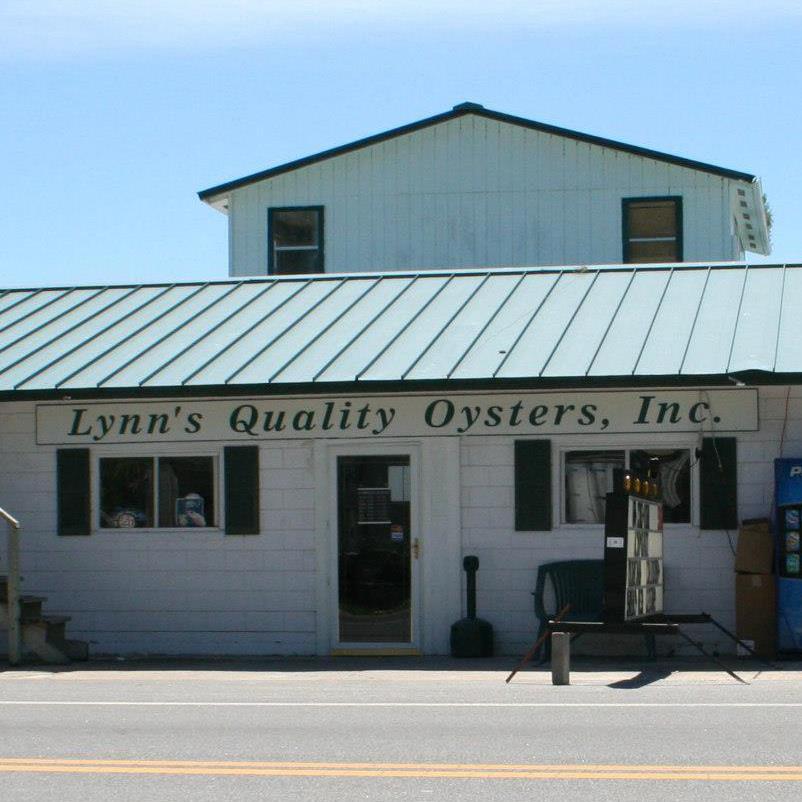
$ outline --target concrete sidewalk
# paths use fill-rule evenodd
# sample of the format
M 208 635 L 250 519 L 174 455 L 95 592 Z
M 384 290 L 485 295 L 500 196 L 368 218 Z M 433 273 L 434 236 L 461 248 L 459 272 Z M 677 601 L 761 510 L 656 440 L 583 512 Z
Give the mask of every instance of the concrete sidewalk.
M 510 658 L 458 659 L 447 657 L 369 657 L 247 658 L 166 658 L 150 657 L 92 661 L 64 666 L 27 665 L 14 668 L 0 662 L 0 680 L 51 677 L 60 681 L 82 680 L 113 681 L 117 678 L 149 680 L 184 680 L 214 679 L 220 681 L 280 682 L 289 680 L 317 682 L 333 682 L 356 679 L 374 684 L 402 682 L 441 683 L 481 681 L 496 681 L 502 684 L 519 661 Z M 680 685 L 735 683 L 734 679 L 718 666 L 700 659 L 688 658 L 643 662 L 582 658 L 572 660 L 571 684 L 578 685 Z M 725 665 L 749 683 L 777 682 L 802 683 L 802 661 L 782 661 L 772 669 L 754 660 L 723 659 Z M 551 685 L 550 666 L 529 664 L 517 673 L 511 684 Z

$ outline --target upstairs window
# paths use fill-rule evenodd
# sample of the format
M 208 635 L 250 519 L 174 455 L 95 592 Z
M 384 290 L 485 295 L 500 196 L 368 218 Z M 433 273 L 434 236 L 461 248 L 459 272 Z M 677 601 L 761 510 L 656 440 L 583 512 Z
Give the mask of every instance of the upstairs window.
M 309 207 L 271 208 L 268 212 L 268 273 L 277 275 L 323 273 L 323 206 Z
M 623 262 L 628 263 L 649 263 L 678 262 L 682 261 L 682 204 L 680 196 L 666 198 L 632 198 L 623 200 Z

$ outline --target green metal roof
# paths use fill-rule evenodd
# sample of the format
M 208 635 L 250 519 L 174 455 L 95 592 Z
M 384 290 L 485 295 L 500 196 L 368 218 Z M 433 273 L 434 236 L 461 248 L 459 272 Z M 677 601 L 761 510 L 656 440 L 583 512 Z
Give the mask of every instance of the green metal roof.
M 654 377 L 711 377 L 758 371 L 768 374 L 802 374 L 802 349 L 798 348 L 796 324 L 802 303 L 802 265 L 734 265 L 615 266 L 594 268 L 466 270 L 279 277 L 203 283 L 0 290 L 0 393 L 103 391 L 136 389 L 321 385 L 349 383 L 511 381 L 544 382 L 614 379 L 642 382 Z

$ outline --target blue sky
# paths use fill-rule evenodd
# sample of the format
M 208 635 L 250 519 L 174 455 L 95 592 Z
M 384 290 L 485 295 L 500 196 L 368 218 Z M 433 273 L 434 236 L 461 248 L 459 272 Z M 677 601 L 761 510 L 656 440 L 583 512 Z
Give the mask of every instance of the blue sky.
M 0 285 L 27 286 L 226 278 L 227 270 L 226 218 L 198 201 L 197 190 L 448 109 L 468 99 L 490 108 L 760 175 L 774 216 L 773 253 L 766 261 L 802 261 L 802 163 L 800 101 L 802 82 L 802 2 L 785 0 L 674 0 L 669 4 L 647 0 L 590 0 L 349 2 L 246 0 L 135 0 L 100 2 L 5 0 L 0 7 L 0 158 L 4 183 L 0 235 Z

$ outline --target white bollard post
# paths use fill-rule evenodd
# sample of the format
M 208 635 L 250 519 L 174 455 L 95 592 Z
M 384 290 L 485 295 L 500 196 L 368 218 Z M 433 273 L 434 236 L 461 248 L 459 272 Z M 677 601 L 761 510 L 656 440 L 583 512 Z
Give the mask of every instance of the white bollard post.
M 571 637 L 570 633 L 562 632 L 553 632 L 551 635 L 551 659 L 552 681 L 552 685 L 570 685 L 570 641 Z

